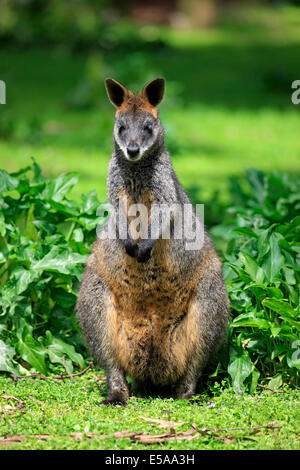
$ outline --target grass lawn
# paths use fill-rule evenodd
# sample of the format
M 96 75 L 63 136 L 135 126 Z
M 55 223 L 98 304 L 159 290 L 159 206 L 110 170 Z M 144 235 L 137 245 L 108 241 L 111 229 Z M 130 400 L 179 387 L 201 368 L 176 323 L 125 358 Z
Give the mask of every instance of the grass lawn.
M 218 386 L 210 387 L 210 394 L 202 393 L 201 397 L 207 400 L 200 404 L 194 404 L 169 398 L 165 399 L 148 396 L 144 399 L 131 398 L 127 408 L 96 406 L 106 396 L 106 382 L 98 379 L 103 377 L 102 372 L 96 369 L 91 369 L 82 376 L 56 383 L 48 381 L 25 379 L 20 380 L 15 384 L 13 380 L 0 375 L 0 449 L 240 449 L 299 449 L 299 396 L 296 391 L 289 390 L 285 393 L 274 393 L 264 390 L 253 396 L 247 394 L 236 395 L 226 386 L 222 391 Z M 145 435 L 158 435 L 170 433 L 170 424 L 165 428 L 158 427 L 162 422 L 153 423 L 142 418 L 155 419 L 180 423 L 175 429 L 177 434 L 191 430 L 199 435 L 193 439 L 144 444 L 131 438 L 118 437 L 115 433 L 123 431 Z

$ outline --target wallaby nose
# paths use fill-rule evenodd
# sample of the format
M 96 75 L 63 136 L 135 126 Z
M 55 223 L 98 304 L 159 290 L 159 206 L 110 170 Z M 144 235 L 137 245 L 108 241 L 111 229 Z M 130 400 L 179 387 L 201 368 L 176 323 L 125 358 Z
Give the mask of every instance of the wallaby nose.
M 127 152 L 130 158 L 134 158 L 138 156 L 140 149 L 137 145 L 132 145 L 128 147 L 127 148 Z

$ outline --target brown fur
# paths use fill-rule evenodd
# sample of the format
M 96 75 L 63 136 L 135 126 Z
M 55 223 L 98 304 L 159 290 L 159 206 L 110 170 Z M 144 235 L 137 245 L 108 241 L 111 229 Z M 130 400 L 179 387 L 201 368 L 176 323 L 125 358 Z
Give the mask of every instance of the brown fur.
M 128 257 L 125 253 L 120 257 L 118 266 L 112 271 L 109 262 L 105 242 L 99 239 L 94 248 L 98 272 L 105 280 L 111 291 L 112 295 L 109 311 L 108 333 L 116 362 L 126 373 L 134 378 L 142 380 L 146 370 L 153 383 L 161 383 L 161 370 L 157 370 L 156 363 L 152 371 L 151 362 L 151 357 L 145 353 L 146 349 L 155 349 L 162 365 L 166 383 L 171 380 L 175 381 L 180 378 L 186 369 L 188 362 L 193 360 L 193 355 L 200 355 L 202 347 L 197 336 L 197 323 L 199 313 L 195 305 L 195 290 L 201 276 L 201 270 L 205 269 L 205 265 L 184 282 L 174 270 L 170 254 L 169 241 L 160 239 L 154 247 L 153 258 L 161 260 L 160 267 L 153 265 L 146 277 L 144 266 L 140 264 L 133 258 Z M 219 261 L 212 251 L 208 259 L 210 269 L 212 264 L 220 265 Z
M 141 112 L 139 113 L 147 112 L 151 114 L 156 118 L 158 117 L 158 113 L 156 108 L 155 108 L 144 98 L 142 94 L 140 94 L 136 96 L 130 94 L 122 104 L 121 106 L 117 108 L 116 115 L 118 115 L 121 113 L 134 113 Z
M 207 364 L 216 354 L 226 335 L 229 307 L 228 297 L 224 286 L 221 263 L 209 237 L 205 231 L 202 249 L 191 251 L 185 248 L 186 239 L 176 239 L 173 234 L 170 239 L 142 237 L 134 241 L 130 227 L 133 217 L 127 212 L 131 204 L 143 204 L 148 210 L 147 219 L 142 221 L 142 226 L 151 224 L 151 208 L 153 204 L 166 204 L 170 207 L 175 203 L 182 207 L 190 202 L 175 174 L 163 142 L 163 130 L 157 115 L 157 108 L 149 103 L 159 103 L 162 98 L 164 85 L 162 79 L 155 80 L 146 85 L 139 95 L 135 96 L 121 84 L 108 78 L 107 87 L 111 101 L 117 108 L 116 120 L 120 113 L 131 113 L 130 120 L 122 116 L 122 126 L 127 126 L 125 143 L 118 133 L 118 122 L 115 128 L 115 139 L 119 139 L 120 145 L 115 142 L 115 151 L 110 164 L 108 182 L 109 200 L 117 212 L 120 199 L 127 197 L 127 207 L 123 207 L 128 219 L 129 231 L 126 240 L 101 237 L 96 240 L 83 277 L 77 304 L 78 317 L 91 351 L 96 359 L 107 371 L 109 395 L 103 403 L 125 403 L 128 397 L 127 374 L 140 383 L 150 382 L 159 386 L 174 385 L 178 398 L 190 398 L 195 390 L 197 380 Z M 144 133 L 144 127 L 149 121 L 149 111 L 156 120 L 152 125 L 156 141 L 150 136 L 151 148 L 145 150 L 145 156 L 136 164 L 125 162 L 122 146 L 126 149 L 134 136 L 138 139 L 138 132 Z M 147 138 L 145 132 L 141 141 L 146 148 Z M 193 224 L 198 216 L 193 212 Z
M 134 204 L 141 204 L 146 207 L 147 211 L 147 218 L 145 219 L 143 218 L 143 214 L 137 214 L 139 218 L 140 223 L 140 227 L 136 227 L 137 232 L 142 233 L 148 226 L 151 209 L 151 206 L 153 202 L 153 194 L 148 190 L 143 191 L 140 197 L 136 200 L 123 189 L 119 193 L 119 199 L 123 202 L 122 206 L 122 210 L 126 213 L 129 229 L 129 233 L 133 238 L 133 230 L 131 230 L 131 224 L 135 219 L 137 215 L 132 215 L 128 214 L 130 207 Z M 140 236 L 134 240 L 138 243 L 141 241 L 141 236 Z
M 102 272 L 103 262 L 98 268 L 106 279 L 112 291 L 112 302 L 110 306 L 108 332 L 115 357 L 119 365 L 133 378 L 143 379 L 146 367 L 153 383 L 159 382 L 156 377 L 158 371 L 151 371 L 151 359 L 145 353 L 146 345 L 152 341 L 157 354 L 161 356 L 162 363 L 167 364 L 170 371 L 166 378 L 175 380 L 182 375 L 196 343 L 195 335 L 195 320 L 192 307 L 192 299 L 188 298 L 182 299 L 181 291 L 174 292 L 174 287 L 168 282 L 160 289 L 157 282 L 149 283 L 146 287 L 141 276 L 137 275 L 136 263 L 134 259 L 130 264 L 121 264 L 119 272 L 122 276 L 121 290 L 119 276 L 113 277 L 110 272 Z M 183 316 L 185 311 L 188 312 L 180 326 L 175 330 L 176 320 Z M 159 285 L 165 280 L 160 276 Z M 137 358 L 139 358 L 139 365 L 137 368 Z

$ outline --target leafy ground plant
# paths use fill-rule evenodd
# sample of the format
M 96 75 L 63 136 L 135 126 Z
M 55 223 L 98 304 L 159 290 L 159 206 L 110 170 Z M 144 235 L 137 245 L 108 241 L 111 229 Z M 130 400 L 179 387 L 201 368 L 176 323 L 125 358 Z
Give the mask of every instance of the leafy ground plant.
M 10 175 L 4 171 L 0 171 L 0 284 L 1 288 L 0 301 L 0 370 L 16 374 L 25 373 L 32 368 L 36 371 L 44 374 L 50 371 L 52 365 L 62 365 L 70 374 L 73 370 L 73 364 L 84 367 L 84 360 L 82 355 L 83 347 L 73 314 L 77 289 L 83 266 L 94 238 L 96 225 L 101 223 L 101 217 L 96 217 L 96 211 L 99 205 L 95 192 L 90 192 L 78 202 L 68 200 L 66 196 L 78 180 L 77 175 L 73 173 L 64 174 L 54 179 L 44 178 L 38 165 L 34 163 L 29 167 Z
M 255 391 L 259 377 L 269 379 L 269 386 L 279 388 L 283 382 L 297 383 L 299 378 L 300 360 L 299 288 L 300 218 L 299 214 L 300 202 L 300 188 L 299 179 L 280 173 L 265 174 L 255 169 L 247 171 L 247 189 L 243 190 L 235 180 L 232 193 L 234 201 L 229 210 L 231 215 L 227 223 L 214 227 L 212 231 L 224 252 L 224 271 L 232 309 L 232 319 L 230 327 L 230 359 L 228 369 L 236 391 L 247 389 Z

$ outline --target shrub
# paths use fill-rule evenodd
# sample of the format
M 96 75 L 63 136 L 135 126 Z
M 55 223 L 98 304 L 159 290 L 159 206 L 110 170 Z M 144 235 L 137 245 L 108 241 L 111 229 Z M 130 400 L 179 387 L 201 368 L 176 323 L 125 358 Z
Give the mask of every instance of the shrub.
M 95 216 L 99 204 L 95 191 L 90 192 L 78 202 L 68 200 L 66 196 L 78 180 L 76 173 L 64 174 L 52 180 L 42 176 L 38 165 L 34 163 L 16 174 L 9 174 L 4 171 L 0 171 L 0 287 L 0 370 L 15 373 L 22 373 L 31 368 L 44 374 L 50 371 L 53 364 L 64 364 L 69 371 L 73 371 L 73 363 L 82 367 L 85 363 L 81 354 L 85 351 L 73 313 L 76 300 L 76 295 L 84 264 L 95 236 L 95 227 L 103 218 Z
M 299 304 L 299 258 L 300 248 L 299 239 L 300 217 L 299 213 L 300 203 L 300 180 L 288 175 L 274 172 L 268 175 L 256 170 L 248 170 L 247 175 L 248 191 L 244 192 L 239 184 L 235 180 L 234 193 L 235 204 L 228 209 L 231 216 L 227 222 L 212 229 L 218 245 L 224 248 L 224 274 L 231 302 L 232 316 L 229 333 L 230 356 L 228 370 L 236 390 L 250 389 L 255 390 L 259 376 L 270 378 L 270 385 L 279 387 L 284 380 L 296 384 L 300 369 Z

